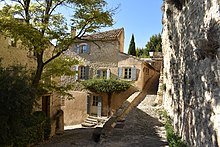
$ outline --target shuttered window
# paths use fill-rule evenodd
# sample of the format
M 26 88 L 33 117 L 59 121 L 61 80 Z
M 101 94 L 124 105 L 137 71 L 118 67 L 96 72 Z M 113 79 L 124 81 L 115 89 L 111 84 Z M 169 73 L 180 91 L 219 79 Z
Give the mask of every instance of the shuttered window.
M 90 52 L 90 46 L 88 44 L 84 43 L 80 44 L 75 46 L 75 51 L 77 54 L 81 54 L 85 53 L 89 54 Z
M 131 79 L 131 68 L 124 68 L 123 71 L 124 75 L 123 73 L 124 77 L 123 75 L 124 79 Z
M 134 66 L 132 67 L 119 67 L 118 70 L 118 75 L 119 79 L 133 80 L 134 82 L 136 79 L 136 67 Z
M 78 68 L 78 72 L 77 77 L 78 75 L 77 79 L 82 80 L 88 80 L 89 78 L 89 66 L 79 66 Z
M 110 69 L 101 69 L 97 70 L 97 78 L 108 79 L 110 79 Z

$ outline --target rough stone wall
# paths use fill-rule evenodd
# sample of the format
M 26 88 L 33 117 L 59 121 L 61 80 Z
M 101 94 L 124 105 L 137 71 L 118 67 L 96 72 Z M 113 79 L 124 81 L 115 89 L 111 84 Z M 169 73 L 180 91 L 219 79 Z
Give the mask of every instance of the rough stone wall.
M 165 90 L 163 98 L 164 108 L 168 111 L 173 120 L 175 129 L 183 138 L 187 142 L 189 146 L 194 146 L 199 147 L 210 146 L 217 147 L 220 143 L 220 64 L 220 0 L 165 0 L 164 4 L 162 8 L 164 12 L 163 19 L 163 28 L 162 39 L 164 59 L 163 79 Z

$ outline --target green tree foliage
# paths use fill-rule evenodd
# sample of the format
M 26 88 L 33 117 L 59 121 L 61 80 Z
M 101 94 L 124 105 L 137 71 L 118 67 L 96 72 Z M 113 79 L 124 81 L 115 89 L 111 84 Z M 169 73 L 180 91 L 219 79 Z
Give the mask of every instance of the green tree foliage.
M 147 50 L 143 48 L 138 48 L 136 49 L 137 57 L 141 57 L 144 58 L 149 57 L 149 52 L 147 52 Z
M 112 79 L 90 79 L 92 80 L 87 80 L 82 82 L 82 83 L 85 87 L 87 89 L 93 92 L 98 93 L 107 93 L 108 97 L 108 116 L 110 116 L 111 112 L 111 104 L 112 94 L 115 93 L 124 91 L 128 89 L 131 85 L 129 82 L 120 80 Z
M 134 38 L 134 34 L 132 34 L 131 40 L 129 45 L 128 54 L 135 56 L 136 56 L 136 50 Z
M 151 36 L 149 41 L 147 42 L 146 47 L 146 48 L 141 49 L 137 48 L 136 50 L 137 52 L 137 56 L 140 57 L 149 57 L 149 53 L 150 51 L 157 52 L 161 52 L 162 50 L 162 42 L 161 35 L 159 34 L 157 35 L 155 35 Z
M 33 51 L 36 57 L 37 67 L 32 83 L 36 87 L 38 87 L 40 82 L 43 71 L 46 65 L 61 55 L 65 51 L 66 51 L 71 44 L 77 39 L 81 39 L 85 33 L 91 33 L 103 27 L 110 26 L 113 24 L 112 14 L 113 16 L 115 9 L 107 9 L 107 4 L 105 0 L 45 0 L 47 1 L 41 0 L 36 1 L 32 0 L 12 0 L 10 1 L 2 1 L 5 3 L 0 12 L 0 28 L 1 32 L 8 36 L 16 39 L 20 39 L 25 46 L 31 51 Z M 72 16 L 69 21 L 64 15 L 59 12 L 59 8 L 62 6 L 72 10 Z M 69 32 L 68 27 L 76 28 L 77 32 L 75 36 L 72 36 Z M 46 58 L 44 57 L 48 52 L 52 52 L 53 54 Z M 71 26 L 68 26 L 68 21 L 72 22 Z M 55 44 L 53 48 L 51 48 L 51 43 Z
M 150 37 L 150 41 L 148 41 L 148 43 L 146 45 L 146 50 L 148 51 L 161 52 L 162 50 L 162 43 L 161 45 L 162 41 L 161 36 L 159 33 L 158 35 L 154 35 Z
M 72 69 L 73 65 L 75 65 L 79 63 L 80 62 L 75 59 L 67 58 L 68 57 L 64 57 L 60 58 L 57 58 L 52 61 L 45 66 L 45 69 L 43 73 L 42 74 L 42 78 L 41 78 L 43 82 L 41 82 L 39 88 L 41 93 L 38 93 L 41 95 L 48 92 L 49 91 L 53 91 L 55 90 L 57 94 L 59 94 L 63 96 L 68 96 L 72 97 L 72 95 L 68 93 L 69 90 L 73 88 L 74 84 L 72 83 L 65 84 L 60 84 L 60 80 L 56 78 L 50 78 L 53 77 L 60 77 L 65 75 L 66 76 L 74 76 L 75 74 L 75 73 Z
M 15 66 L 13 67 L 9 67 L 5 69 L 1 67 L 0 68 L 0 121 L 0 127 L 1 125 L 0 134 L 0 146 L 3 144 L 11 144 L 16 137 L 22 134 L 22 130 L 23 132 L 25 125 L 24 127 L 23 121 L 29 117 L 32 111 L 32 107 L 35 100 L 35 90 L 31 85 L 29 74 L 23 67 Z

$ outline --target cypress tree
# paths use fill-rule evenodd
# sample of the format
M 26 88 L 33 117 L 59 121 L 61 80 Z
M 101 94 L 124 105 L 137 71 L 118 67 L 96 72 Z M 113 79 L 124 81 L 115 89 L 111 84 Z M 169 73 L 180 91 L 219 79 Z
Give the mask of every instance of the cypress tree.
M 134 38 L 134 34 L 132 34 L 132 35 L 129 47 L 128 52 L 128 54 L 135 56 L 136 56 L 136 51 Z

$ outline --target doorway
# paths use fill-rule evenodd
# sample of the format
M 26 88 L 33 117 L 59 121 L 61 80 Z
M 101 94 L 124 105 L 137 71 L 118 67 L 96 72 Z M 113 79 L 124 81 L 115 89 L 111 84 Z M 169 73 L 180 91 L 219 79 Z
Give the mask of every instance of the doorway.
M 101 117 L 102 107 L 102 97 L 101 96 L 97 96 L 93 95 L 91 98 L 91 99 L 90 114 L 96 116 Z
M 50 96 L 42 96 L 42 111 L 47 115 L 45 116 L 50 117 Z

